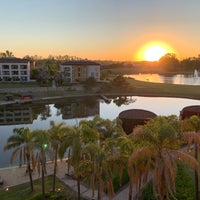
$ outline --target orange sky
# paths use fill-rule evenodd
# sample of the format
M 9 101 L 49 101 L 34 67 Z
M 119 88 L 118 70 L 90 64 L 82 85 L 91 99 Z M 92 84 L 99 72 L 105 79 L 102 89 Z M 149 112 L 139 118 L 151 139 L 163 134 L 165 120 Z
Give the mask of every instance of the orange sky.
M 1 3 L 1 10 L 0 14 L 1 26 L 1 41 L 0 53 L 7 50 L 12 51 L 15 56 L 20 57 L 27 55 L 39 55 L 45 57 L 52 55 L 68 55 L 95 60 L 118 60 L 128 61 L 142 59 L 137 57 L 138 53 L 142 46 L 152 41 L 162 41 L 171 47 L 180 59 L 192 56 L 198 56 L 200 41 L 200 29 L 199 24 L 200 14 L 199 10 L 200 6 L 200 1 L 195 1 L 181 0 L 182 4 L 180 10 L 180 0 L 167 1 L 153 0 L 144 0 L 140 1 L 136 0 L 100 0 L 78 0 L 74 1 L 56 0 L 41 1 L 37 0 L 32 1 L 20 0 L 13 2 L 13 0 L 8 0 Z

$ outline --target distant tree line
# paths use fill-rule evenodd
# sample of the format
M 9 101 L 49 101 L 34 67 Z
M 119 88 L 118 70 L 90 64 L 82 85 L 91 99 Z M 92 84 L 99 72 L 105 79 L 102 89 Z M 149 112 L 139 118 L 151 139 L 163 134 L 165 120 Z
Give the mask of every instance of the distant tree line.
M 103 76 L 105 76 L 108 74 L 112 73 L 117 74 L 140 73 L 189 73 L 194 72 L 195 69 L 199 71 L 200 71 L 200 54 L 196 57 L 189 57 L 181 60 L 177 58 L 176 54 L 168 53 L 163 56 L 157 61 L 151 62 L 146 61 L 136 62 L 120 62 L 104 63 L 101 68 Z

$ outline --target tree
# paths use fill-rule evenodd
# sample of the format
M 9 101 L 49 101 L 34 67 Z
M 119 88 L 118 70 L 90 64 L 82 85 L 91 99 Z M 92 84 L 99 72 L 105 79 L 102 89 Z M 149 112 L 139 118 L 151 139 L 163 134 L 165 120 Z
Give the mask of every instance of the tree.
M 200 143 L 200 119 L 198 116 L 194 115 L 189 118 L 182 121 L 181 122 L 181 129 L 183 140 L 187 142 L 190 145 L 194 145 L 194 157 L 197 161 L 199 156 L 198 154 L 198 150 Z M 198 200 L 199 198 L 199 182 L 198 173 L 195 169 L 194 173 L 195 189 L 195 200 Z
M 32 177 L 31 160 L 32 162 L 32 166 L 34 170 L 35 164 L 34 157 L 33 140 L 32 133 L 29 128 L 15 128 L 13 131 L 13 135 L 9 137 L 6 146 L 4 147 L 4 151 L 15 148 L 12 154 L 11 159 L 11 164 L 16 157 L 18 155 L 20 156 L 19 163 L 19 167 L 23 166 L 22 165 L 22 158 L 24 162 L 26 165 L 27 163 L 27 168 L 29 176 L 30 182 L 31 191 L 33 191 L 34 190 L 33 185 Z
M 80 122 L 82 132 L 82 136 L 84 144 L 82 152 L 85 154 L 88 161 L 91 165 L 91 177 L 92 189 L 93 193 L 92 194 L 92 199 L 94 196 L 94 188 L 97 187 L 98 189 L 98 200 L 102 199 L 102 193 L 104 190 L 108 191 L 109 198 L 112 198 L 114 191 L 112 181 L 112 173 L 115 165 L 115 168 L 118 164 L 121 171 L 121 162 L 117 145 L 118 138 L 123 135 L 123 131 L 119 120 L 113 120 L 113 121 L 101 119 L 99 116 L 95 116 L 93 120 L 86 121 L 84 120 Z
M 168 199 L 175 194 L 175 180 L 177 172 L 177 161 L 184 161 L 190 164 L 196 168 L 194 169 L 198 169 L 198 162 L 190 155 L 186 152 L 180 149 L 179 142 L 179 138 L 178 133 L 176 129 L 172 124 L 173 118 L 167 117 L 163 117 L 159 116 L 155 118 L 148 121 L 145 125 L 138 128 L 134 130 L 132 136 L 136 142 L 140 145 L 134 150 L 129 159 L 129 174 L 131 175 L 140 173 L 136 181 L 141 181 L 141 176 L 145 177 L 150 170 L 152 174 L 152 179 L 154 191 L 157 198 L 161 200 L 165 198 Z
M 46 173 L 46 155 L 48 151 L 49 153 L 49 135 L 47 131 L 45 130 L 34 130 L 33 132 L 32 130 L 33 138 L 33 143 L 34 147 L 37 151 L 36 157 L 37 167 L 39 175 L 40 175 L 40 169 L 42 173 L 41 180 L 42 178 L 42 199 L 44 200 L 45 198 L 45 188 L 44 177 Z
M 171 72 L 178 71 L 180 66 L 179 64 L 179 60 L 177 59 L 175 54 L 169 53 L 166 54 L 160 58 L 159 63 L 160 69 L 164 71 L 165 72 Z
M 119 159 L 118 157 L 119 163 L 119 173 L 120 187 L 122 184 L 121 182 L 122 178 L 123 169 L 128 169 L 128 160 L 130 156 L 134 150 L 135 146 L 136 146 L 135 142 L 131 139 L 130 135 L 125 135 L 120 137 L 119 136 L 117 143 L 119 143 L 115 146 L 118 146 L 120 150 L 119 155 Z M 132 192 L 133 184 L 133 179 L 130 178 L 129 191 L 129 200 L 132 200 L 133 197 L 132 196 L 133 190 Z M 131 175 L 130 177 L 132 177 Z
M 7 52 L 2 53 L 2 57 L 7 58 L 14 57 L 13 53 L 7 50 L 5 51 Z
M 117 87 L 126 88 L 127 88 L 128 84 L 129 83 L 125 80 L 127 79 L 125 78 L 121 75 L 119 75 L 112 80 L 112 84 Z
M 53 154 L 54 166 L 53 180 L 52 191 L 55 192 L 55 181 L 56 177 L 57 165 L 58 154 L 59 148 L 64 139 L 65 139 L 67 130 L 66 129 L 64 126 L 64 123 L 55 124 L 55 122 L 54 121 L 50 121 L 50 129 L 48 131 L 50 138 L 50 144 L 53 150 Z
M 74 126 L 70 128 L 69 128 L 67 136 L 63 142 L 60 147 L 59 154 L 61 158 L 64 157 L 64 153 L 66 152 L 68 148 L 71 148 L 72 150 L 72 154 L 69 159 L 70 159 L 70 162 L 74 169 L 74 177 L 75 177 L 77 181 L 78 195 L 78 199 L 80 200 L 80 180 L 81 178 L 80 167 L 82 156 L 82 144 L 81 131 L 79 127 Z

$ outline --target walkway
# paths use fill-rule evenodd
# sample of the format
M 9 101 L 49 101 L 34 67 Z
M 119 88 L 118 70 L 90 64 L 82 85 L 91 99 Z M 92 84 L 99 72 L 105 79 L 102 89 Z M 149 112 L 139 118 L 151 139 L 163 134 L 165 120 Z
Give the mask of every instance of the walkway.
M 24 167 L 18 168 L 20 167 L 13 167 L 11 168 L 0 168 L 0 175 L 1 177 L 4 181 L 3 188 L 8 188 L 9 190 L 9 187 L 24 183 L 29 182 L 29 177 L 26 173 L 26 168 Z M 60 162 L 60 160 L 58 163 L 57 178 L 67 185 L 72 189 L 77 192 L 77 184 L 76 180 L 72 179 L 72 178 L 65 175 L 66 171 L 66 162 L 64 161 Z M 113 200 L 128 200 L 128 196 L 129 188 L 127 184 L 124 188 L 113 197 Z M 81 196 L 89 200 L 91 199 L 92 194 L 92 190 L 87 187 L 83 185 L 81 185 Z M 53 173 L 53 164 L 48 162 L 47 167 L 47 175 L 52 175 Z M 33 178 L 34 180 L 39 178 L 39 176 L 37 172 L 33 172 Z M 109 198 L 104 194 L 103 196 L 103 200 L 108 200 Z M 94 199 L 96 200 L 97 198 L 97 191 L 95 191 L 95 194 Z

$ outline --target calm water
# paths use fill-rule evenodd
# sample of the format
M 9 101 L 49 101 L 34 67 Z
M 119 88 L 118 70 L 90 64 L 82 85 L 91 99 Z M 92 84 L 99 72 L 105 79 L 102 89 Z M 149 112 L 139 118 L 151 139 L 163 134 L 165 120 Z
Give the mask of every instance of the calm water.
M 127 109 L 144 109 L 153 112 L 158 115 L 169 115 L 173 114 L 179 116 L 180 111 L 186 106 L 195 105 L 200 105 L 200 101 L 196 100 L 177 98 L 144 97 L 132 96 L 133 97 L 111 99 L 113 100 L 108 104 L 103 101 L 98 99 L 89 98 L 68 99 L 63 102 L 52 103 L 36 105 L 35 104 L 19 106 L 21 105 L 1 107 L 0 108 L 0 167 L 5 167 L 10 166 L 9 162 L 11 151 L 3 152 L 3 148 L 7 142 L 7 138 L 13 133 L 13 128 L 28 127 L 32 130 L 37 129 L 48 129 L 50 121 L 53 120 L 57 123 L 61 122 L 65 122 L 66 125 L 76 125 L 82 119 L 92 119 L 94 115 L 99 115 L 103 118 L 112 120 L 118 117 L 119 113 Z
M 178 84 L 189 85 L 200 85 L 200 77 L 198 75 L 194 74 L 185 75 L 183 74 L 179 74 L 171 76 L 165 76 L 157 74 L 133 74 L 129 75 L 125 75 L 125 77 L 128 77 L 133 78 L 137 80 L 149 82 L 164 83 Z

